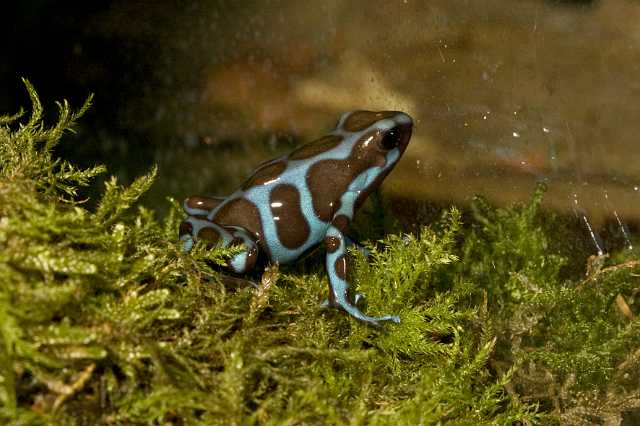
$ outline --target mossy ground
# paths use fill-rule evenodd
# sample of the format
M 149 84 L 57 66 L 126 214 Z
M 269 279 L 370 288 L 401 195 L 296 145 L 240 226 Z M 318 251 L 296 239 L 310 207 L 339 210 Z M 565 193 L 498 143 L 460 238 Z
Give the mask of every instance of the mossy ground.
M 538 190 L 529 204 L 496 210 L 478 199 L 466 224 L 457 210 L 447 211 L 438 222 L 413 234 L 393 233 L 372 245 L 370 259 L 355 252 L 351 274 L 355 288 L 367 295 L 367 311 L 374 314 L 400 313 L 402 324 L 374 330 L 336 311 L 320 308 L 328 284 L 320 262 L 313 256 L 289 268 L 268 268 L 255 287 L 249 281 L 220 275 L 215 269 L 233 249 L 208 249 L 199 245 L 190 255 L 181 252 L 175 234 L 182 215 L 176 202 L 163 222 L 135 202 L 153 183 L 155 168 L 126 188 L 109 179 L 96 208 L 88 209 L 76 192 L 105 170 L 99 166 L 84 171 L 53 156 L 51 151 L 89 105 L 74 113 L 66 103 L 59 104 L 60 118 L 52 127 L 43 123 L 42 108 L 33 88 L 27 84 L 33 103 L 31 114 L 0 117 L 0 421 L 4 424 L 522 424 L 576 424 L 611 420 L 627 409 L 640 406 L 640 341 L 638 307 L 640 261 L 636 251 L 628 250 L 609 258 L 592 258 L 586 279 L 569 279 L 561 271 L 577 259 L 562 252 L 554 227 L 561 224 L 539 211 L 543 190 Z

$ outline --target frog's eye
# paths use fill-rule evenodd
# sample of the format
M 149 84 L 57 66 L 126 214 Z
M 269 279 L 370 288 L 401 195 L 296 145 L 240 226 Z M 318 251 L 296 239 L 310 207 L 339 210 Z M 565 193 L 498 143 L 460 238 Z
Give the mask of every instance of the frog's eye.
M 398 130 L 394 128 L 386 132 L 383 136 L 379 143 L 381 147 L 385 150 L 391 150 L 395 148 L 400 144 L 401 140 L 401 135 Z

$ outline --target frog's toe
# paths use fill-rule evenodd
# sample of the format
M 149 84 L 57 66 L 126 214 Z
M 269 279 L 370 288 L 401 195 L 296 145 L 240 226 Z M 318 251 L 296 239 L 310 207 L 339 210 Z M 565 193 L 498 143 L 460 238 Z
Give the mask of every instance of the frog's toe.
M 399 316 L 389 315 L 390 316 L 374 317 L 368 317 L 365 319 L 360 319 L 362 320 L 368 324 L 377 328 L 382 328 L 382 323 L 387 322 L 391 322 L 396 324 L 400 324 L 400 320 Z
M 193 247 L 195 243 L 193 237 L 189 234 L 185 234 L 179 237 L 182 244 L 182 248 L 185 253 L 189 253 Z
M 366 297 L 364 294 L 360 293 L 356 293 L 354 297 L 354 303 L 358 308 L 363 309 L 366 305 Z
M 401 321 L 399 316 L 391 315 L 387 316 L 384 316 L 377 319 L 380 321 L 385 321 L 392 322 L 396 324 L 399 324 Z

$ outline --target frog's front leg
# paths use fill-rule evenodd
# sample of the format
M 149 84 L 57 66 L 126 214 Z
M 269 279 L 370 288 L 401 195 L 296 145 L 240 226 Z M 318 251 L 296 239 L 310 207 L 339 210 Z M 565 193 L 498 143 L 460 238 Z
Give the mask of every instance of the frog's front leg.
M 190 216 L 182 222 L 179 233 L 179 237 L 183 244 L 184 251 L 189 252 L 193 247 L 196 241 L 200 239 L 204 240 L 213 245 L 219 244 L 223 247 L 228 247 L 232 245 L 240 245 L 244 249 L 229 259 L 227 267 L 234 272 L 239 274 L 243 274 L 251 270 L 255 264 L 258 256 L 258 246 L 253 236 L 246 229 L 236 226 L 222 226 L 208 220 Z
M 379 317 L 372 317 L 365 314 L 355 305 L 348 300 L 348 291 L 349 285 L 347 281 L 347 238 L 340 229 L 340 223 L 336 227 L 335 219 L 326 232 L 324 242 L 327 250 L 326 259 L 326 267 L 329 280 L 329 296 L 327 305 L 341 309 L 357 319 L 378 327 L 380 322 L 389 321 L 396 323 L 400 323 L 400 317 L 391 315 Z

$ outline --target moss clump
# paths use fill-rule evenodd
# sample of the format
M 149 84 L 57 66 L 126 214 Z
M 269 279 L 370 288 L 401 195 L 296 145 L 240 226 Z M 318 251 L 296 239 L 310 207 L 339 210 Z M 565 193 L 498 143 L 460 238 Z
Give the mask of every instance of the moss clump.
M 587 403 L 580 402 L 586 392 L 606 392 L 612 382 L 628 386 L 636 379 L 638 333 L 633 301 L 637 294 L 636 261 L 632 259 L 609 260 L 583 282 L 561 282 L 559 272 L 565 259 L 550 253 L 549 236 L 539 224 L 540 191 L 529 206 L 495 210 L 479 202 L 471 228 L 461 229 L 461 216 L 454 208 L 434 228 L 423 227 L 416 235 L 390 235 L 372 246 L 369 260 L 354 252 L 353 282 L 368 298 L 368 313 L 399 313 L 403 323 L 376 331 L 333 310 L 320 308 L 328 284 L 320 263 L 307 262 L 284 271 L 269 267 L 257 285 L 217 273 L 214 267 L 233 251 L 197 246 L 188 256 L 181 251 L 175 234 L 182 214 L 174 201 L 166 220 L 157 221 L 152 211 L 133 205 L 152 183 L 156 169 L 125 187 L 109 179 L 95 209 L 86 209 L 76 192 L 105 170 L 100 166 L 84 170 L 52 157 L 52 150 L 89 105 L 74 113 L 66 103 L 59 104 L 60 118 L 51 128 L 43 124 L 41 105 L 32 87 L 26 83 L 34 105 L 30 116 L 0 117 L 0 413 L 2 424 L 377 424 L 530 424 L 554 420 L 545 413 L 567 416 Z M 565 393 L 543 391 L 553 385 Z M 630 407 L 626 399 L 616 407 Z
M 627 250 L 610 259 L 606 256 L 589 258 L 586 267 L 586 278 L 562 279 L 561 271 L 569 259 L 551 251 L 551 247 L 559 245 L 551 238 L 555 227 L 562 226 L 562 222 L 539 212 L 544 188 L 540 185 L 529 204 L 494 210 L 479 198 L 473 206 L 474 223 L 462 246 L 463 259 L 456 272 L 476 283 L 476 298 L 487 297 L 492 330 L 500 338 L 493 363 L 498 371 L 515 364 L 522 365 L 510 386 L 514 394 L 519 393 L 521 400 L 539 402 L 567 422 L 619 421 L 620 414 L 625 408 L 640 407 L 639 376 L 637 372 L 640 341 L 640 320 L 637 315 L 640 264 L 637 251 Z

